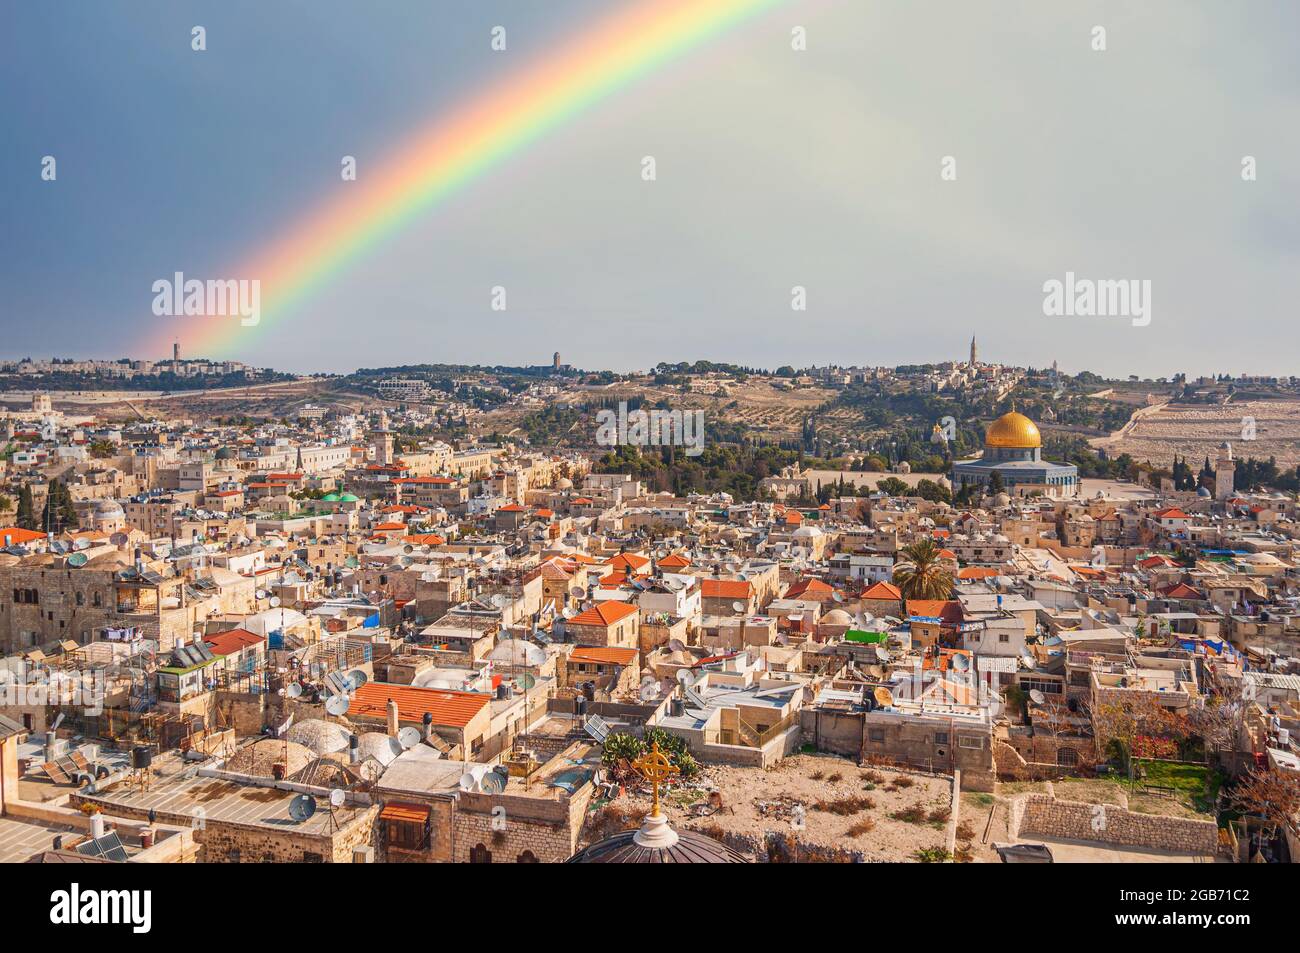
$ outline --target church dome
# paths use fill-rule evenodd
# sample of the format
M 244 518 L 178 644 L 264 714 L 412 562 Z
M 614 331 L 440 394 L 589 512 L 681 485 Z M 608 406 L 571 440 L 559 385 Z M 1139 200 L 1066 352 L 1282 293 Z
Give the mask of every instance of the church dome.
M 1040 448 L 1042 444 L 1041 436 L 1037 427 L 1030 419 L 1019 413 L 1012 411 L 1000 417 L 987 428 L 984 446 L 994 448 L 1027 449 Z
M 568 863 L 611 863 L 630 864 L 655 863 L 750 863 L 746 857 L 709 836 L 688 830 L 676 831 L 669 826 L 665 817 L 652 815 L 646 818 L 641 829 L 624 831 L 581 850 L 569 859 Z

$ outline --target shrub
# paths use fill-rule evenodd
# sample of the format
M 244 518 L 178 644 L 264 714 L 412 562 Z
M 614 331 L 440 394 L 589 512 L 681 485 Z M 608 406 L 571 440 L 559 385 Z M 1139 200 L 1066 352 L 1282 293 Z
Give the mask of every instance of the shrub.
M 875 808 L 876 804 L 871 798 L 863 796 L 848 796 L 829 801 L 818 801 L 813 804 L 814 810 L 830 813 L 840 816 L 847 816 Z
M 912 806 L 902 809 L 891 814 L 890 817 L 896 820 L 908 823 L 918 824 L 925 823 L 927 818 L 927 813 L 924 807 L 920 805 L 912 805 Z
M 920 863 L 943 863 L 953 858 L 943 847 L 934 847 L 917 850 L 913 856 Z
M 859 837 L 871 832 L 875 827 L 875 821 L 870 818 L 865 818 L 857 821 L 847 829 L 846 835 L 850 837 Z

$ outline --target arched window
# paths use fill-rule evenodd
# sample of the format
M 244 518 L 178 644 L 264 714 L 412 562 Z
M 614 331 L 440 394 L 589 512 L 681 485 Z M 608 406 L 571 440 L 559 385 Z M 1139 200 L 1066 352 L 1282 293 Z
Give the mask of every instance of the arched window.
M 481 842 L 470 850 L 470 863 L 479 864 L 488 864 L 492 862 L 492 856 L 491 851 Z
M 539 863 L 539 860 L 533 852 L 529 850 L 526 850 L 517 856 L 517 863 Z

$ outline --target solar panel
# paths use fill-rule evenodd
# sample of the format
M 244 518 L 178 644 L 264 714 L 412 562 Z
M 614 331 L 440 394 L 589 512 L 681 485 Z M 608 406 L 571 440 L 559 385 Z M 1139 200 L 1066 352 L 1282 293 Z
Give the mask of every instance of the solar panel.
M 114 830 L 97 839 L 90 839 L 78 845 L 75 850 L 83 856 L 98 857 L 111 861 L 124 862 L 128 859 L 125 848 L 118 835 Z
M 603 743 L 607 737 L 610 731 L 609 727 L 599 715 L 589 715 L 584 721 L 584 730 L 594 739 L 598 742 Z

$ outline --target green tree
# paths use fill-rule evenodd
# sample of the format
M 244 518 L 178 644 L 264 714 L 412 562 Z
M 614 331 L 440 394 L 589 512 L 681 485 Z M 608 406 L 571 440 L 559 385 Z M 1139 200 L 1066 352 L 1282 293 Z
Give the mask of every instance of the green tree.
M 908 495 L 911 489 L 907 483 L 897 477 L 892 476 L 877 482 L 877 489 L 889 496 L 904 496 Z
M 16 522 L 20 528 L 31 530 L 36 529 L 36 521 L 34 509 L 33 495 L 30 485 L 24 484 L 19 492 Z
M 77 526 L 78 519 L 70 491 L 61 480 L 51 480 L 48 485 L 47 498 L 38 528 L 56 534 Z
M 900 550 L 900 560 L 894 567 L 893 580 L 905 599 L 948 599 L 951 595 L 954 580 L 952 573 L 941 561 L 940 548 L 932 538 L 926 537 Z

